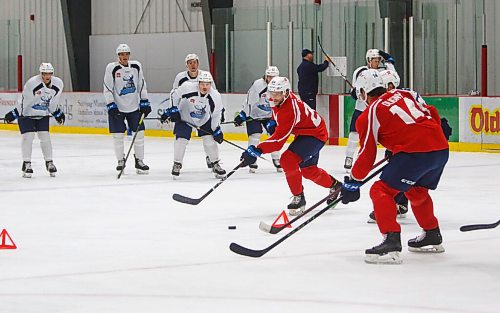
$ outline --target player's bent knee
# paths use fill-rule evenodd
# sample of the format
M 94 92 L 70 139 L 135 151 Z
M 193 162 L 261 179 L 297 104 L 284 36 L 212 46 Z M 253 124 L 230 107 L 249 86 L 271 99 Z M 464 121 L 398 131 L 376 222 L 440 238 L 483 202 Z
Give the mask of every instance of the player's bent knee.
M 389 196 L 390 197 L 395 198 L 393 197 L 401 191 L 399 191 L 391 187 L 381 180 L 379 180 L 374 183 L 370 189 L 370 198 L 374 201 L 383 197 Z
M 302 160 L 301 159 L 298 155 L 291 151 L 290 150 L 286 150 L 282 155 L 280 159 L 280 162 L 282 167 L 284 171 L 288 171 L 296 169 L 298 169 L 299 165 L 299 164 Z

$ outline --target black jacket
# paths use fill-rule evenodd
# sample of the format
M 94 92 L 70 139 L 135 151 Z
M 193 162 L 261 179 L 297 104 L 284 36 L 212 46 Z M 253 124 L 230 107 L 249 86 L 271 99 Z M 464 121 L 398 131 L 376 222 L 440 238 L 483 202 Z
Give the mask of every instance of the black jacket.
M 318 73 L 326 70 L 329 64 L 326 59 L 322 64 L 315 64 L 312 62 L 303 59 L 302 63 L 298 66 L 297 70 L 298 78 L 298 90 L 299 94 L 311 94 L 309 93 L 317 94 L 318 90 L 318 86 L 319 80 Z

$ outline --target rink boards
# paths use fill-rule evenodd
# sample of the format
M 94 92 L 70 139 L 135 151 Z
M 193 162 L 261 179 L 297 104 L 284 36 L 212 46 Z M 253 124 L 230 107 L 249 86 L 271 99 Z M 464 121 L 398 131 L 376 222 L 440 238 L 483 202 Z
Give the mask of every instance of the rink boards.
M 492 97 L 424 97 L 427 103 L 434 105 L 438 110 L 441 116 L 447 119 L 453 131 L 450 141 L 451 150 L 462 151 L 494 151 L 500 149 L 500 98 Z M 102 93 L 76 92 L 67 92 L 62 94 L 61 101 L 61 106 L 66 115 L 66 122 L 64 126 L 57 126 L 54 120 L 50 120 L 53 126 L 50 131 L 68 133 L 97 133 L 104 134 L 108 133 L 107 122 L 106 104 Z M 318 111 L 325 120 L 329 129 L 329 144 L 336 145 L 346 145 L 350 121 L 354 108 L 354 102 L 350 96 L 338 95 L 319 95 L 317 101 Z M 227 121 L 232 120 L 236 113 L 240 111 L 246 99 L 246 94 L 223 94 L 222 99 L 226 110 L 225 117 Z M 173 124 L 162 124 L 157 120 L 146 120 L 146 135 L 153 136 L 172 136 Z M 149 93 L 149 99 L 153 108 L 150 118 L 161 115 L 168 104 L 169 93 Z M 18 93 L 0 93 L 0 117 L 13 108 L 18 97 Z M 233 139 L 246 140 L 246 127 L 236 127 L 231 124 L 224 124 L 223 129 L 227 139 Z M 17 125 L 0 125 L 0 129 L 17 130 Z

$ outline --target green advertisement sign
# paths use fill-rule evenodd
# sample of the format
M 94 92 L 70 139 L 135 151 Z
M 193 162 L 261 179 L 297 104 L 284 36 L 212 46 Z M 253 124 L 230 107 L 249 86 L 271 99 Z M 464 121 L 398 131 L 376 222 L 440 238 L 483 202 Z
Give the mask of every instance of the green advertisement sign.
M 446 118 L 449 124 L 452 129 L 452 134 L 449 140 L 451 142 L 459 142 L 459 97 L 423 97 L 427 104 L 432 105 L 438 110 L 440 116 Z M 352 97 L 348 96 L 344 96 L 344 136 L 348 138 L 350 124 L 355 105 L 355 101 Z

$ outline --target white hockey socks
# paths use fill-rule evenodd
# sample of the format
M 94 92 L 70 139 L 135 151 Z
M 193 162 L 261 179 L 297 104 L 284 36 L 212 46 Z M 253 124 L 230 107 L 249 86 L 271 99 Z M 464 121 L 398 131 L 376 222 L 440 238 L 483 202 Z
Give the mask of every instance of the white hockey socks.
M 358 146 L 359 138 L 359 136 L 357 132 L 350 132 L 349 134 L 347 148 L 346 153 L 346 157 L 353 158 L 355 153 Z
M 113 142 L 115 155 L 118 161 L 124 159 L 124 135 L 121 133 L 114 133 L 112 134 L 113 138 Z
M 258 145 L 260 141 L 261 133 L 254 133 L 248 137 L 248 146 L 252 145 L 256 146 Z
M 34 139 L 35 133 L 33 132 L 29 132 L 22 134 L 22 142 L 21 144 L 23 161 L 27 162 L 31 162 L 32 148 L 32 144 Z
M 205 152 L 209 158 L 212 163 L 218 161 L 219 161 L 219 154 L 218 145 L 214 139 L 213 136 L 209 135 L 204 135 L 206 136 L 202 136 L 203 144 Z
M 174 142 L 174 162 L 180 163 L 182 164 L 186 149 L 187 146 L 189 142 L 190 141 L 184 138 L 176 138 Z
M 53 160 L 52 146 L 49 132 L 47 131 L 38 131 L 37 134 L 40 141 L 40 145 L 42 152 L 45 161 L 49 161 Z
M 144 131 L 142 130 L 138 132 L 134 143 L 134 147 L 135 157 L 140 160 L 143 160 L 144 158 Z

